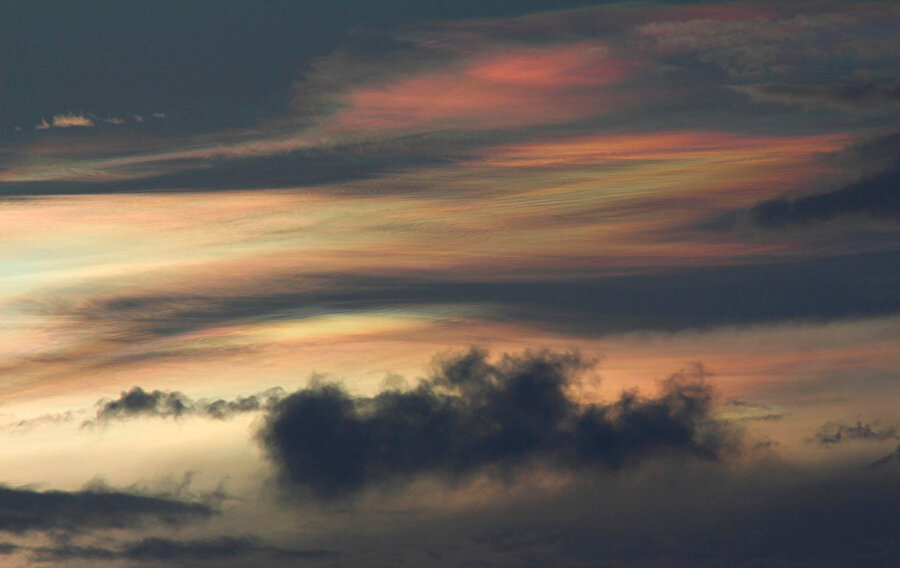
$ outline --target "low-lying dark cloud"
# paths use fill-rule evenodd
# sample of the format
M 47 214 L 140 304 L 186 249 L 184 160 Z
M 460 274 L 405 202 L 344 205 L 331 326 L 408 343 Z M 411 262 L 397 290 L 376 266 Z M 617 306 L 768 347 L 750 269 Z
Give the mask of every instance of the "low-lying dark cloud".
M 896 449 L 890 453 L 875 461 L 870 464 L 873 468 L 884 466 L 893 461 L 900 461 L 900 445 L 898 445 Z
M 77 318 L 86 326 L 115 329 L 110 338 L 133 337 L 137 341 L 147 337 L 167 337 L 253 318 L 284 318 L 286 313 L 298 320 L 328 314 L 410 307 L 477 305 L 485 307 L 483 317 L 550 328 L 578 335 L 600 335 L 638 330 L 671 331 L 794 320 L 822 320 L 869 317 L 900 312 L 900 295 L 890 291 L 900 289 L 900 250 L 789 262 L 673 269 L 624 276 L 576 275 L 570 278 L 541 278 L 536 275 L 505 279 L 466 279 L 407 271 L 388 277 L 349 273 L 321 276 L 311 287 L 297 279 L 273 280 L 227 296 L 206 296 L 198 294 L 156 295 L 152 294 L 99 298 L 84 305 L 63 308 L 49 302 L 25 307 L 36 311 Z
M 335 184 L 368 178 L 408 168 L 451 163 L 459 159 L 464 149 L 468 149 L 472 144 L 449 140 L 445 137 L 430 139 L 424 136 L 397 138 L 377 143 L 336 146 L 320 149 L 307 149 L 256 156 L 223 156 L 211 158 L 180 158 L 152 162 L 156 169 L 143 164 L 143 171 L 123 170 L 125 179 L 84 181 L 61 180 L 18 182 L 0 182 L 0 197 L 131 193 L 155 191 L 195 193 L 199 192 L 311 187 L 329 183 L 328 192 L 355 192 Z M 412 190 L 398 186 L 397 193 L 408 194 Z
M 816 85 L 769 83 L 732 87 L 732 89 L 742 92 L 759 102 L 771 102 L 790 106 L 806 108 L 833 108 L 851 111 L 887 110 L 900 106 L 900 87 L 869 83 L 860 84 Z
M 520 356 L 506 355 L 494 364 L 484 350 L 474 349 L 436 365 L 435 373 L 410 391 L 389 390 L 370 398 L 354 398 L 335 384 L 314 385 L 290 395 L 274 406 L 259 437 L 287 485 L 308 489 L 316 496 L 330 498 L 346 495 L 372 486 L 386 485 L 426 474 L 455 478 L 485 471 L 512 472 L 517 465 L 540 463 L 568 469 L 595 467 L 617 469 L 656 453 L 675 453 L 713 460 L 736 448 L 737 440 L 712 414 L 712 390 L 704 376 L 675 375 L 663 382 L 657 398 L 646 398 L 633 391 L 623 393 L 617 401 L 603 404 L 580 404 L 569 392 L 590 365 L 576 354 L 528 353 Z
M 111 421 L 142 417 L 175 418 L 186 416 L 200 416 L 223 420 L 238 414 L 269 409 L 284 396 L 283 390 L 277 387 L 252 395 L 231 400 L 218 399 L 214 400 L 194 400 L 178 391 L 163 391 L 159 390 L 147 391 L 136 385 L 131 390 L 124 392 L 115 400 L 101 400 L 97 405 L 96 418 L 83 422 L 84 427 L 107 424 Z
M 891 168 L 847 185 L 836 191 L 806 196 L 791 200 L 784 197 L 773 199 L 757 204 L 749 210 L 748 215 L 752 223 L 763 228 L 779 228 L 825 222 L 841 217 L 856 215 L 862 215 L 873 219 L 900 222 L 900 161 L 897 161 Z
M 215 511 L 206 504 L 179 501 L 157 497 L 137 495 L 123 492 L 89 490 L 77 492 L 49 491 L 41 492 L 28 489 L 15 489 L 0 486 L 0 531 L 19 533 L 30 531 L 44 531 L 55 530 L 74 531 L 97 528 L 115 528 L 135 525 L 147 520 L 170 525 L 175 525 L 210 517 Z
M 883 441 L 891 439 L 900 439 L 900 425 L 893 424 L 881 427 L 877 423 L 864 423 L 859 421 L 854 425 L 850 426 L 837 423 L 827 423 L 818 430 L 813 437 L 813 441 L 820 446 L 827 447 L 846 442 L 859 440 L 878 441 Z
M 30 549 L 34 560 L 39 562 L 77 560 L 97 560 L 101 561 L 124 560 L 139 562 L 171 562 L 227 560 L 251 557 L 278 557 L 288 559 L 320 559 L 337 555 L 336 551 L 321 549 L 298 549 L 286 548 L 265 544 L 253 537 L 242 537 L 222 536 L 215 538 L 183 541 L 154 537 L 128 542 L 116 548 L 108 548 L 96 546 L 80 546 L 65 544 L 59 546 L 37 547 Z

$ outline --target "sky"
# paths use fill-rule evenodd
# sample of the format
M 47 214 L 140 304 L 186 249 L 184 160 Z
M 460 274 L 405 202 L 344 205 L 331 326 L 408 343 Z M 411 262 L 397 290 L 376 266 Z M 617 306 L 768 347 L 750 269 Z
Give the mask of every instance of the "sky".
M 900 554 L 900 5 L 894 2 L 693 2 L 276 0 L 200 2 L 11 0 L 0 15 L 0 567 L 611 567 L 888 567 Z

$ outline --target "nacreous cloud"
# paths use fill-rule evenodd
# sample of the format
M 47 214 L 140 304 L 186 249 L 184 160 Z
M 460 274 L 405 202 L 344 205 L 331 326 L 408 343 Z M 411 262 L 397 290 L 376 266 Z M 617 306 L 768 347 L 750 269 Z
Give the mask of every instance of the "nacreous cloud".
M 259 437 L 288 485 L 303 487 L 319 497 L 334 498 L 374 486 L 431 474 L 457 478 L 489 470 L 511 471 L 517 465 L 540 462 L 569 470 L 587 466 L 619 468 L 654 453 L 674 453 L 713 459 L 735 449 L 739 439 L 711 415 L 712 391 L 703 376 L 689 377 L 677 374 L 664 381 L 658 398 L 643 398 L 635 392 L 624 392 L 618 401 L 607 404 L 579 404 L 568 393 L 589 365 L 577 355 L 548 353 L 505 356 L 497 363 L 490 362 L 486 351 L 473 349 L 466 354 L 453 357 L 438 365 L 434 375 L 409 392 L 386 391 L 372 398 L 353 398 L 335 384 L 315 385 L 292 394 L 274 406 Z

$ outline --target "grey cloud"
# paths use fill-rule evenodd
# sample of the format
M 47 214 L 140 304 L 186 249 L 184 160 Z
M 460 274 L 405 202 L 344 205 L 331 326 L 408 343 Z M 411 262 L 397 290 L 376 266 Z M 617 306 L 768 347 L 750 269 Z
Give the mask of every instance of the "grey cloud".
M 890 292 L 900 288 L 900 253 L 893 251 L 782 263 L 675 269 L 627 276 L 577 275 L 569 279 L 543 279 L 525 276 L 514 280 L 480 281 L 407 272 L 388 278 L 348 273 L 317 277 L 312 283 L 297 278 L 254 283 L 254 289 L 225 296 L 182 295 L 156 296 L 151 294 L 97 299 L 82 305 L 62 307 L 54 303 L 32 305 L 31 309 L 84 319 L 85 325 L 109 324 L 119 337 L 149 338 L 167 336 L 251 318 L 302 319 L 324 314 L 354 312 L 391 307 L 420 307 L 474 304 L 484 307 L 484 317 L 543 326 L 576 334 L 597 335 L 647 329 L 673 330 L 710 328 L 717 326 L 801 319 L 822 320 L 890 314 L 900 311 L 900 295 Z
M 204 399 L 194 400 L 177 391 L 163 391 L 159 390 L 147 391 L 136 385 L 130 390 L 121 393 L 118 399 L 99 401 L 94 419 L 83 422 L 83 426 L 91 426 L 108 423 L 114 420 L 123 420 L 140 417 L 177 418 L 190 415 L 219 419 L 226 419 L 238 414 L 263 410 L 271 408 L 284 394 L 282 389 L 276 387 L 257 394 L 230 400 L 221 399 L 211 400 Z
M 900 159 L 900 132 L 894 131 L 874 136 L 868 137 L 843 149 L 835 156 L 828 156 L 829 161 L 835 157 L 844 165 L 851 169 L 862 167 L 863 171 L 872 174 L 887 169 Z
M 475 349 L 439 363 L 434 374 L 410 391 L 386 391 L 370 398 L 354 398 L 333 384 L 315 385 L 292 394 L 274 406 L 259 437 L 287 486 L 305 489 L 322 498 L 340 497 L 374 486 L 388 485 L 424 475 L 458 478 L 485 471 L 513 472 L 526 463 L 542 463 L 565 469 L 592 467 L 618 469 L 655 454 L 673 453 L 714 460 L 737 448 L 738 440 L 712 413 L 712 391 L 703 376 L 674 376 L 664 382 L 658 398 L 645 398 L 634 392 L 624 392 L 618 400 L 607 404 L 579 405 L 566 392 L 589 365 L 577 355 L 545 353 L 504 356 L 497 364 L 489 361 L 486 351 Z
M 898 445 L 896 449 L 890 453 L 874 461 L 869 465 L 874 468 L 884 466 L 892 461 L 896 461 L 900 460 L 900 445 Z
M 430 566 L 448 568 L 461 566 L 518 567 L 554 566 L 628 568 L 719 568 L 726 565 L 744 568 L 865 568 L 890 565 L 900 552 L 896 534 L 900 497 L 895 468 L 840 467 L 832 469 L 819 464 L 806 468 L 789 466 L 768 453 L 764 460 L 741 460 L 740 465 L 665 459 L 627 475 L 603 476 L 592 470 L 568 474 L 550 489 L 521 478 L 511 485 L 478 485 L 477 504 L 456 509 L 455 500 L 453 513 L 412 512 L 405 518 L 369 515 L 355 508 L 359 525 L 374 525 L 368 548 L 347 540 L 343 534 L 332 541 L 343 544 L 340 561 L 341 566 L 370 566 L 374 556 L 385 566 Z M 434 486 L 421 487 L 423 501 L 433 497 Z M 407 502 L 418 503 L 419 494 L 414 493 Z
M 775 408 L 766 404 L 734 399 L 728 399 L 722 406 L 727 411 L 732 411 L 737 414 L 730 419 L 736 422 L 763 421 L 770 421 L 779 420 L 784 416 Z
M 859 440 L 880 441 L 892 439 L 900 439 L 900 425 L 893 424 L 881 427 L 877 423 L 864 423 L 858 420 L 855 425 L 850 426 L 837 423 L 827 423 L 818 430 L 813 437 L 813 441 L 819 445 L 827 447 L 846 442 Z
M 526 558 L 534 559 L 533 565 L 604 566 L 638 568 L 712 568 L 722 566 L 749 568 L 775 567 L 836 568 L 891 565 L 899 551 L 895 535 L 900 496 L 890 472 L 865 469 L 858 475 L 841 477 L 802 475 L 802 482 L 782 480 L 777 472 L 769 472 L 774 479 L 761 480 L 748 478 L 727 481 L 711 476 L 686 477 L 671 473 L 643 486 L 644 497 L 632 490 L 630 502 L 623 504 L 610 495 L 603 502 L 582 493 L 580 497 L 597 509 L 573 521 L 548 523 L 530 519 L 498 524 L 498 529 L 488 529 L 481 535 L 482 557 L 489 551 L 495 553 L 495 565 L 527 565 Z
M 0 542 L 0 555 L 9 555 L 17 552 L 20 548 L 19 546 L 13 543 L 7 542 Z
M 857 70 L 871 65 L 890 70 L 898 57 L 891 41 L 871 41 L 873 37 L 892 37 L 897 7 L 874 3 L 861 5 L 854 13 L 855 19 L 851 25 L 837 4 L 827 4 L 811 12 L 805 3 L 786 5 L 776 13 L 760 14 L 757 18 L 712 19 L 701 17 L 655 21 L 638 27 L 638 32 L 649 39 L 664 53 L 670 53 L 673 62 L 695 67 L 707 67 L 723 72 L 733 79 L 767 80 L 788 73 L 795 77 L 827 77 L 833 80 L 847 79 L 847 69 Z
M 900 162 L 896 162 L 894 166 L 879 173 L 849 184 L 836 191 L 806 196 L 791 200 L 783 197 L 766 201 L 756 205 L 749 210 L 748 217 L 753 224 L 763 228 L 781 228 L 819 223 L 846 216 L 863 215 L 869 218 L 894 222 L 900 222 Z
M 738 417 L 740 418 L 733 419 L 738 422 L 759 421 L 770 421 L 779 420 L 783 418 L 783 414 L 776 414 L 765 414 L 761 415 Z
M 86 529 L 131 526 L 146 521 L 153 521 L 165 524 L 175 525 L 211 517 L 215 511 L 208 505 L 113 491 L 95 491 L 89 490 L 77 492 L 49 491 L 41 492 L 28 489 L 19 489 L 0 487 L 0 531 L 19 533 L 35 530 L 40 531 L 58 530 L 75 531 Z
M 380 144 L 356 144 L 255 156 L 165 160 L 142 166 L 142 171 L 115 171 L 111 173 L 123 175 L 126 179 L 113 181 L 68 181 L 0 182 L 0 197 L 55 195 L 109 194 L 154 191 L 196 192 L 304 187 L 336 183 L 370 177 L 404 168 L 450 163 L 458 151 L 453 144 L 419 139 L 398 139 Z M 330 187 L 328 191 L 340 191 L 339 187 Z
M 214 538 L 183 541 L 154 537 L 124 543 L 117 548 L 107 548 L 95 546 L 78 546 L 69 544 L 47 547 L 37 547 L 30 549 L 35 560 L 39 562 L 74 560 L 125 560 L 142 563 L 149 562 L 179 563 L 189 561 L 210 562 L 252 558 L 275 557 L 298 560 L 303 559 L 309 560 L 320 559 L 336 556 L 337 551 L 321 549 L 296 549 L 267 545 L 252 537 L 219 536 Z
M 732 89 L 746 94 L 754 100 L 760 102 L 771 102 L 791 106 L 807 108 L 834 108 L 852 111 L 886 110 L 900 106 L 900 88 L 896 87 L 871 84 L 849 85 L 814 85 L 770 83 L 731 87 Z
M 63 424 L 71 422 L 75 416 L 75 411 L 65 411 L 67 412 L 45 414 L 34 418 L 24 419 L 18 421 L 7 425 L 4 428 L 14 432 L 27 432 L 37 427 Z

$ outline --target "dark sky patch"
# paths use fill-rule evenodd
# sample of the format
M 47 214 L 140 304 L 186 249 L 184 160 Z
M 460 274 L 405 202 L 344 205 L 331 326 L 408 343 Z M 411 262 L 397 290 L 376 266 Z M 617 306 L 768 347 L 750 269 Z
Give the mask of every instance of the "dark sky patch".
M 491 362 L 486 351 L 475 349 L 439 363 L 434 375 L 409 391 L 385 391 L 371 398 L 353 398 L 334 383 L 312 386 L 292 394 L 274 406 L 259 437 L 286 485 L 310 490 L 316 497 L 340 497 L 368 488 L 428 474 L 456 478 L 491 470 L 511 471 L 527 463 L 543 463 L 565 468 L 592 467 L 616 470 L 656 453 L 674 453 L 714 460 L 736 447 L 737 440 L 712 414 L 712 387 L 701 377 L 674 376 L 662 383 L 660 396 L 648 399 L 635 392 L 624 392 L 618 400 L 607 404 L 579 405 L 566 392 L 587 365 L 578 355 L 545 353 L 504 356 L 498 363 Z

